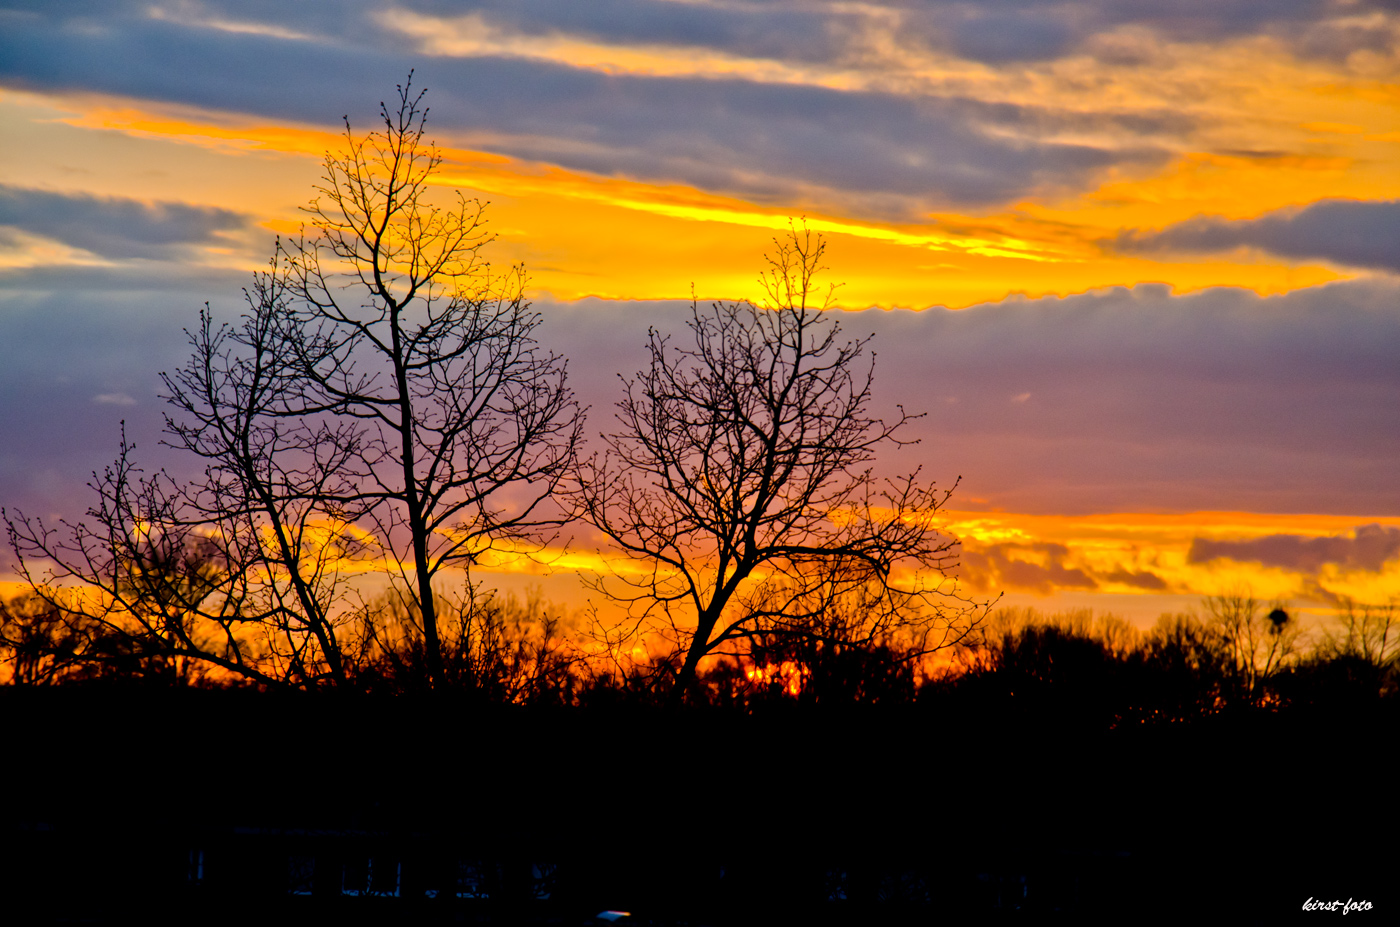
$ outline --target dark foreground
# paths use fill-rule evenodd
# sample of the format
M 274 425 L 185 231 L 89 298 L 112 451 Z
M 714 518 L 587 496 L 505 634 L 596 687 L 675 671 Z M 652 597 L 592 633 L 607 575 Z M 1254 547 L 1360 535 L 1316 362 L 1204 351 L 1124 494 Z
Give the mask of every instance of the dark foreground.
M 1284 919 L 1392 921 L 1400 907 L 1400 836 L 1394 804 L 1397 711 L 1387 703 L 1344 712 L 1252 713 L 1106 731 L 1077 728 L 1072 719 L 955 715 L 917 708 L 855 712 L 775 711 L 759 718 L 706 712 L 478 709 L 405 698 L 372 700 L 225 692 L 153 693 L 0 690 L 4 723 L 0 879 L 5 923 L 592 924 L 607 909 L 632 913 L 618 924 L 920 924 L 976 921 L 1276 923 Z M 1369 902 L 1370 911 L 1303 911 L 1308 899 Z

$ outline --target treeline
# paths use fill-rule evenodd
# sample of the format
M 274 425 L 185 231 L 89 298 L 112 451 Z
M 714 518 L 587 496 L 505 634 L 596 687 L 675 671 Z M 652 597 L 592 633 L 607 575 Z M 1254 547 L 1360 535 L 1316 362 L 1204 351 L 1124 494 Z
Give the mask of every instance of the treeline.
M 966 671 L 934 681 L 927 688 L 965 704 L 992 706 L 1026 716 L 1070 718 L 1097 727 L 1183 722 L 1218 714 L 1246 710 L 1276 711 L 1309 706 L 1330 709 L 1395 700 L 1400 689 L 1400 611 L 1394 602 L 1380 607 L 1344 602 L 1327 624 L 1309 630 L 1278 604 L 1267 605 L 1246 594 L 1206 597 L 1199 612 L 1165 614 L 1145 633 L 1113 615 L 1095 616 L 1087 610 L 1044 616 L 1032 610 L 998 612 L 983 635 L 981 645 L 963 650 Z
M 89 603 L 65 608 L 63 591 L 37 590 L 0 600 L 0 682 L 20 687 L 99 685 L 141 688 L 177 688 L 290 690 L 308 688 L 297 672 L 251 674 L 227 669 L 207 656 L 218 653 L 217 644 L 193 619 L 156 620 L 121 609 L 98 610 Z M 463 597 L 436 602 L 445 673 L 438 686 L 501 704 L 571 703 L 576 697 L 582 651 L 561 632 L 559 612 L 533 593 L 523 599 L 487 594 L 470 587 Z M 315 686 L 372 694 L 407 694 L 430 687 L 422 620 L 412 603 L 387 592 L 346 614 L 339 623 L 338 652 L 346 670 L 338 686 Z M 267 652 L 269 666 L 280 663 L 275 652 Z
M 743 654 L 716 656 L 702 666 L 690 703 L 745 714 L 813 707 L 937 705 L 958 710 L 1052 716 L 1106 729 L 1128 724 L 1180 722 L 1237 709 L 1277 710 L 1302 705 L 1338 708 L 1400 697 L 1400 608 L 1345 602 L 1329 623 L 1308 634 L 1289 612 L 1241 594 L 1205 598 L 1199 612 L 1165 614 L 1146 632 L 1119 618 L 1083 610 L 1045 614 L 1032 609 L 998 609 L 974 636 L 930 659 L 907 637 L 855 643 L 813 635 L 757 637 Z M 437 688 L 483 704 L 567 707 L 666 705 L 676 681 L 679 657 L 663 652 L 620 659 L 535 592 L 523 598 L 476 591 L 438 604 L 444 643 L 444 676 L 431 687 L 419 617 L 409 604 L 388 594 L 363 604 L 347 634 L 345 691 L 371 695 L 408 695 Z M 0 681 L 16 687 L 116 687 L 138 689 L 296 689 L 295 681 L 258 682 L 185 655 L 152 628 L 95 618 L 90 609 L 66 610 L 52 599 L 26 593 L 0 602 Z

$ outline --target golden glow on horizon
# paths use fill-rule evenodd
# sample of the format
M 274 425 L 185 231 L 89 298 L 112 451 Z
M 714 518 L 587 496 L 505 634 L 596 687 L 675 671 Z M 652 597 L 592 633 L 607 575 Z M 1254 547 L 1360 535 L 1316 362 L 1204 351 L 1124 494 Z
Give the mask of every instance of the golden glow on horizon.
M 1400 517 L 1370 517 L 1317 514 L 1275 514 L 1226 511 L 1179 513 L 1119 513 L 1082 516 L 1032 515 L 1022 513 L 942 510 L 933 518 L 938 527 L 962 542 L 964 568 L 957 571 L 966 591 L 981 597 L 1003 590 L 1043 597 L 1086 591 L 1132 597 L 1141 602 L 1140 611 L 1170 611 L 1181 596 L 1221 595 L 1246 586 L 1264 599 L 1350 597 L 1358 601 L 1380 603 L 1400 598 L 1400 559 L 1392 558 L 1375 571 L 1328 562 L 1314 573 L 1245 560 L 1219 559 L 1197 562 L 1189 558 L 1194 540 L 1244 542 L 1280 534 L 1307 538 L 1345 537 L 1365 524 L 1400 529 Z M 578 545 L 568 549 L 552 548 L 533 559 L 518 555 L 477 565 L 483 571 L 563 576 L 575 572 L 638 571 L 639 565 L 620 556 L 590 551 Z M 976 574 L 966 569 L 968 562 L 989 554 L 1047 571 L 1044 585 L 1026 585 L 1003 573 Z M 1057 571 L 1075 571 L 1093 578 L 1092 587 L 1057 579 L 1071 574 Z
M 1247 541 L 1279 534 L 1313 538 L 1344 536 L 1364 524 L 1400 529 L 1400 517 L 1368 517 L 1315 514 L 1294 515 L 1220 511 L 1184 513 L 1122 513 L 1083 516 L 1031 515 L 1017 513 L 940 511 L 939 523 L 949 534 L 963 540 L 964 550 L 976 553 L 994 550 L 1013 562 L 1075 570 L 1096 578 L 1094 589 L 1099 592 L 1150 597 L 1161 594 L 1214 595 L 1249 586 L 1261 597 L 1286 599 L 1302 595 L 1349 596 L 1359 601 L 1382 602 L 1400 597 L 1400 559 L 1392 559 L 1373 571 L 1326 562 L 1314 576 L 1275 565 L 1229 559 L 1194 562 L 1189 557 L 1193 541 Z M 1050 572 L 1045 587 L 1021 589 L 1044 594 L 1080 587 L 1056 581 Z M 1161 582 L 1161 588 L 1146 588 L 1140 581 L 1151 575 Z M 964 574 L 972 588 L 992 588 L 975 577 Z
M 1002 512 L 941 510 L 934 519 L 941 529 L 962 541 L 962 567 L 958 571 L 963 593 L 985 600 L 1000 591 L 1012 593 L 1015 599 L 1046 602 L 1065 594 L 1109 594 L 1120 604 L 1133 600 L 1135 613 L 1151 615 L 1180 608 L 1182 599 L 1229 593 L 1246 587 L 1261 599 L 1328 601 L 1343 598 L 1377 604 L 1400 600 L 1400 558 L 1393 557 L 1374 570 L 1328 561 L 1312 572 L 1244 560 L 1222 559 L 1194 562 L 1189 556 L 1194 540 L 1241 542 L 1282 534 L 1308 538 L 1344 537 L 1366 524 L 1400 530 L 1400 517 L 1368 517 L 1319 514 L 1273 514 L 1227 511 L 1180 513 L 1116 513 L 1073 517 Z M 638 573 L 645 566 L 614 553 L 595 551 L 577 542 L 569 547 L 483 549 L 471 572 L 478 578 L 513 575 L 549 581 L 550 597 L 573 612 L 594 598 L 571 576 L 587 573 Z M 312 540 L 319 569 L 359 577 L 398 572 L 399 565 L 378 556 L 338 558 L 334 548 L 346 529 L 342 526 L 321 532 Z M 1028 585 L 1005 571 L 1009 563 L 1046 571 L 1044 583 Z M 1001 570 L 978 574 L 967 569 L 968 563 L 990 556 L 1002 558 Z M 773 677 L 793 685 L 790 671 L 767 667 L 761 681 Z M 11 596 L 24 591 L 21 583 L 0 580 L 0 595 Z M 442 572 L 442 581 L 450 587 L 463 573 L 453 567 Z M 373 537 L 357 529 L 350 532 L 368 548 L 376 547 Z M 1095 578 L 1091 587 L 1064 579 L 1077 573 Z M 1145 577 L 1155 577 L 1160 585 L 1143 584 Z M 593 601 L 607 612 L 613 606 Z
M 778 664 L 767 663 L 762 666 L 747 666 L 744 671 L 747 679 L 752 684 L 765 686 L 778 685 L 793 697 L 799 696 L 812 670 L 805 664 L 789 661 L 783 661 Z

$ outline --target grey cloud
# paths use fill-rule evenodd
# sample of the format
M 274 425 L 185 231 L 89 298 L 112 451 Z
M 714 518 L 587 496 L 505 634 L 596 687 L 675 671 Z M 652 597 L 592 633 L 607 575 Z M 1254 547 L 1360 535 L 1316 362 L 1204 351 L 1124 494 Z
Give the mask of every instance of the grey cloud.
M 1167 40 L 1218 41 L 1253 35 L 1274 35 L 1288 42 L 1299 52 L 1338 58 L 1363 48 L 1373 48 L 1386 27 L 1359 29 L 1332 20 L 1382 7 L 1386 3 L 1364 3 L 1347 9 L 1324 0 L 1281 0 L 1265 3 L 1248 0 L 1228 0 L 1207 4 L 1192 0 L 1168 0 L 1151 4 L 1130 0 L 1089 0 L 1072 4 L 1059 0 L 984 0 L 921 4 L 903 12 L 900 34 L 902 40 L 935 48 L 987 63 L 1046 61 L 1069 52 L 1091 48 L 1095 53 L 1122 54 L 1111 44 L 1096 48 L 1088 40 L 1127 26 L 1144 28 Z
M 601 42 L 711 48 L 737 55 L 793 61 L 831 61 L 842 57 L 846 31 L 858 26 L 863 18 L 859 12 L 819 5 L 731 4 L 712 5 L 657 2 L 650 0 L 592 0 L 586 4 L 556 0 L 487 0 L 470 3 L 417 1 L 405 5 L 417 11 L 450 17 L 474 11 L 494 25 L 528 35 L 563 34 Z
M 1238 541 L 1197 538 L 1193 540 L 1188 559 L 1192 562 L 1201 563 L 1217 559 L 1254 562 L 1301 572 L 1315 573 L 1328 563 L 1350 569 L 1378 572 L 1387 561 L 1400 557 L 1400 528 L 1370 524 L 1356 527 L 1350 535 L 1316 537 L 1282 534 Z
M 512 87 L 542 84 L 531 106 L 514 106 L 476 94 L 449 98 L 444 105 L 459 124 L 492 126 L 517 137 L 496 144 L 507 152 L 595 172 L 688 182 L 707 188 L 759 196 L 790 196 L 803 185 L 847 192 L 898 194 L 921 204 L 928 202 L 989 203 L 1011 200 L 1050 185 L 1076 186 L 1113 163 L 1161 159 L 1165 154 L 1148 150 L 1117 152 L 1095 147 L 1009 139 L 984 131 L 986 126 L 1027 125 L 1048 117 L 1037 111 L 958 100 L 917 100 L 877 93 L 846 93 L 819 88 L 755 84 L 740 81 L 643 79 L 617 80 L 530 65 L 475 62 L 462 68 L 521 70 Z
M 1165 591 L 1169 588 L 1167 583 L 1155 574 L 1148 572 L 1121 570 L 1120 569 L 1101 575 L 1101 579 L 1111 582 L 1135 587 L 1151 591 Z
M 1257 248 L 1282 257 L 1306 260 L 1326 260 L 1338 264 L 1400 272 L 1400 200 L 1374 201 L 1332 199 L 1319 201 L 1303 208 L 1284 209 L 1253 220 L 1229 220 L 1219 217 L 1197 217 L 1156 232 L 1124 232 L 1114 244 L 1121 250 L 1132 252 L 1202 252 L 1227 251 L 1241 246 Z
M 1047 595 L 1059 589 L 1097 589 L 1099 584 L 1083 570 L 1064 566 L 1063 561 L 1068 554 L 1068 548 L 1051 542 L 1019 545 L 1006 544 L 980 545 L 965 545 L 955 574 L 976 591 L 1006 587 Z M 1044 564 L 1017 557 L 1018 552 L 1045 560 Z
M 916 428 L 924 441 L 917 454 L 967 476 L 970 495 L 994 494 L 1001 505 L 1087 512 L 1145 505 L 1170 510 L 1214 509 L 1226 504 L 1257 511 L 1333 511 L 1372 514 L 1400 509 L 1392 462 L 1400 456 L 1400 314 L 1400 284 L 1357 281 L 1262 298 L 1249 291 L 1223 288 L 1179 296 L 1160 286 L 1109 289 L 1064 298 L 1012 299 L 961 310 L 849 315 L 848 330 L 877 329 L 878 383 L 919 384 L 919 402 L 902 390 L 905 406 L 930 413 Z M 1028 392 L 1032 401 L 1011 404 L 1006 398 Z
M 15 294 L 81 294 L 83 299 L 90 299 L 92 294 L 171 293 L 187 296 L 199 304 L 215 295 L 224 294 L 236 297 L 248 283 L 248 275 L 238 271 L 191 264 L 162 264 L 157 270 L 147 266 L 127 264 L 107 266 L 44 265 L 0 270 L 0 300 Z
M 596 173 L 682 183 L 756 198 L 815 201 L 867 196 L 873 210 L 905 218 L 941 205 L 1006 203 L 1045 190 L 1089 184 L 1110 165 L 1164 160 L 1168 155 L 1145 141 L 1114 148 L 1043 140 L 1058 131 L 1096 124 L 1145 137 L 1180 124 L 1171 114 L 1085 115 L 951 98 L 913 99 L 893 94 L 710 79 L 616 76 L 534 60 L 438 57 L 423 64 L 419 81 L 433 88 L 431 101 L 437 132 L 462 133 L 477 147 Z M 156 20 L 116 20 L 97 30 L 26 16 L 0 37 L 0 79 L 19 86 L 56 90 L 95 90 L 324 124 L 344 113 L 370 115 L 368 105 L 408 71 L 418 56 L 388 38 L 372 47 L 339 42 L 299 42 L 265 36 L 194 29 Z
M 1149 4 L 1133 0 L 950 0 L 910 4 L 896 0 L 859 5 L 828 2 L 782 4 L 739 2 L 700 4 L 637 0 L 480 0 L 409 0 L 394 4 L 363 0 L 290 5 L 262 0 L 191 3 L 47 3 L 30 1 L 13 5 L 33 17 L 48 17 L 93 30 L 143 20 L 152 7 L 201 13 L 209 19 L 265 23 L 318 36 L 336 44 L 405 48 L 400 36 L 386 35 L 374 14 L 393 7 L 448 17 L 476 14 L 496 27 L 527 35 L 559 34 L 597 42 L 703 47 L 730 54 L 808 63 L 850 64 L 862 61 L 870 32 L 889 31 L 898 42 L 949 52 L 989 64 L 1044 60 L 1092 46 L 1089 40 L 1130 25 L 1174 40 L 1213 41 L 1267 33 L 1285 40 L 1301 53 L 1341 59 L 1359 49 L 1384 50 L 1393 33 L 1388 20 L 1378 25 L 1365 15 L 1394 9 L 1388 0 L 1367 0 L 1343 6 L 1326 0 L 1225 0 L 1205 5 L 1196 0 L 1170 0 Z
M 964 475 L 954 503 L 983 496 L 1010 510 L 1064 512 L 1238 509 L 1257 511 L 1330 511 L 1364 516 L 1400 511 L 1394 464 L 1400 454 L 1400 282 L 1379 280 L 1341 282 L 1264 299 L 1248 290 L 1218 288 L 1180 296 L 1161 286 L 1107 289 L 1063 298 L 1013 298 L 956 311 L 943 309 L 843 312 L 839 320 L 848 337 L 876 334 L 875 412 L 892 416 L 896 402 L 914 413 L 927 412 L 907 432 L 921 443 L 882 456 L 880 466 L 893 474 L 919 466 L 945 486 Z M 633 304 L 586 300 L 574 305 L 548 304 L 542 338 L 571 357 L 571 374 L 595 410 L 593 427 L 609 428 L 619 372 L 629 375 L 643 366 L 646 327 L 680 332 L 687 308 L 681 303 Z M 839 240 L 828 256 L 833 267 L 840 268 Z M 1030 392 L 1026 403 L 1008 400 Z
M 1353 53 L 1364 50 L 1382 55 L 1392 55 L 1395 49 L 1396 29 L 1391 21 L 1363 22 L 1320 23 L 1296 30 L 1291 43 L 1297 52 L 1306 57 L 1338 61 L 1344 61 Z
M 685 4 L 635 0 L 602 0 L 583 4 L 566 0 L 484 0 L 475 3 L 409 1 L 409 8 L 447 16 L 474 11 L 493 24 L 528 34 L 560 33 L 601 41 L 708 47 L 725 52 L 791 61 L 840 63 L 859 60 L 867 33 L 894 25 L 893 34 L 900 42 L 947 51 L 968 59 L 994 64 L 1046 60 L 1083 48 L 1089 38 L 1129 26 L 1144 28 L 1170 40 L 1215 41 L 1260 34 L 1277 35 L 1304 53 L 1336 58 L 1365 47 L 1375 49 L 1389 31 L 1383 26 L 1356 24 L 1367 12 L 1394 6 L 1384 0 L 1343 7 L 1325 0 L 1224 0 L 1206 5 L 1196 0 L 1168 0 L 1150 4 L 1132 0 L 952 0 L 917 3 L 891 2 L 858 6 L 839 3 L 770 4 L 760 3 Z
M 176 202 L 144 203 L 136 200 L 37 190 L 0 184 L 0 226 L 10 226 L 109 258 L 171 258 L 191 246 L 217 242 L 221 232 L 241 230 L 251 224 L 250 217 L 228 210 Z
M 236 317 L 247 275 L 218 271 L 200 276 L 187 269 L 173 275 L 162 272 L 170 265 L 156 265 L 141 274 L 127 268 L 85 268 L 76 273 L 11 272 L 0 275 L 0 425 L 0 504 L 31 514 L 77 516 L 93 501 L 84 487 L 92 473 L 113 461 L 122 421 L 143 465 L 170 466 L 174 476 L 192 475 L 197 463 L 159 450 L 164 404 L 158 400 L 160 371 L 178 367 L 190 353 L 183 328 L 193 326 L 206 299 L 223 320 Z
M 992 3 L 957 14 L 944 10 L 929 13 L 929 30 L 924 37 L 930 44 L 943 45 L 961 57 L 989 63 L 1049 59 L 1061 54 L 1083 37 L 1066 15 L 1052 16 L 1031 8 L 997 8 Z
M 973 592 L 986 592 L 1005 588 L 1048 595 L 1061 590 L 1097 590 L 1105 583 L 1124 585 L 1155 592 L 1169 591 L 1169 585 L 1154 573 L 1120 568 L 1104 573 L 1066 565 L 1070 550 L 1064 545 L 1051 542 L 1021 543 L 982 543 L 967 541 L 961 545 L 959 564 L 953 574 Z
M 906 432 L 921 443 L 881 455 L 878 467 L 892 475 L 918 467 L 945 486 L 963 474 L 953 507 L 981 497 L 1012 511 L 1077 513 L 1156 510 L 1329 511 L 1365 517 L 1400 511 L 1394 461 L 1400 458 L 1400 283 L 1383 279 L 1339 283 L 1264 299 L 1244 290 L 1220 289 L 1180 296 L 1160 287 L 1118 288 L 1063 298 L 1009 299 L 961 310 L 842 312 L 838 320 L 850 338 L 875 333 L 874 414 L 890 416 L 900 402 L 912 413 L 928 412 Z M 75 503 L 73 489 L 110 459 L 120 418 L 154 461 L 159 433 L 158 371 L 178 366 L 189 352 L 182 333 L 208 298 L 220 320 L 237 317 L 245 274 L 138 274 L 126 269 L 91 268 L 78 273 L 31 270 L 0 274 L 0 278 L 0 500 L 38 510 Z M 646 329 L 682 332 L 689 307 L 683 302 L 613 302 L 591 299 L 569 304 L 541 301 L 541 343 L 569 357 L 570 382 L 591 407 L 590 434 L 613 429 L 612 408 L 621 396 L 619 379 L 646 366 Z M 1151 586 L 1152 578 L 1125 568 L 1122 575 L 1086 576 L 1088 580 Z M 93 396 L 121 394 L 137 400 L 133 407 L 93 402 Z M 1031 577 L 1028 566 L 1012 570 L 1029 587 L 1052 577 Z M 1008 399 L 1029 391 L 1032 400 L 1016 404 Z M 829 260 L 840 267 L 839 240 Z

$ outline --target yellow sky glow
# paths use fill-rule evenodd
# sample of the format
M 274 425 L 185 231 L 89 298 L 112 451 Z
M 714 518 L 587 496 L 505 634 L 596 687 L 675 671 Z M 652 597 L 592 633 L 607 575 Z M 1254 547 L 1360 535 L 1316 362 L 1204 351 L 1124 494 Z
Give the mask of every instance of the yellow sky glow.
M 1163 104 L 1171 86 L 1188 81 L 1215 91 L 1191 107 L 1211 118 L 1196 140 L 1208 150 L 1183 149 L 1161 168 L 1131 176 L 1111 171 L 1096 188 L 1030 200 L 986 214 L 932 213 L 919 223 L 848 214 L 821 202 L 768 205 L 684 186 L 601 177 L 456 146 L 445 148 L 446 166 L 438 182 L 493 200 L 488 216 L 501 236 L 494 259 L 526 262 L 535 291 L 562 299 L 686 297 L 692 283 L 702 295 L 754 296 L 754 257 L 793 215 L 805 215 L 811 227 L 828 235 L 845 306 L 961 307 L 1014 293 L 1065 295 L 1103 286 L 1163 281 L 1183 293 L 1215 285 L 1237 285 L 1266 295 L 1323 283 L 1351 272 L 1321 265 L 1298 265 L 1245 252 L 1231 257 L 1153 259 L 1115 253 L 1104 245 L 1123 229 L 1155 229 L 1202 213 L 1244 218 L 1326 197 L 1381 198 L 1400 196 L 1395 126 L 1400 123 L 1400 96 L 1370 81 L 1345 82 L 1314 67 L 1270 59 L 1256 41 L 1238 61 L 1222 49 L 1149 82 L 1116 76 L 1106 92 L 1123 94 L 1122 108 Z M 3 101 L 14 114 L 82 130 L 87 143 L 99 149 L 114 135 L 144 141 L 155 162 L 180 162 L 185 145 L 205 148 L 208 158 L 251 180 L 231 188 L 224 172 L 186 177 L 164 189 L 209 205 L 258 210 L 267 229 L 288 232 L 300 221 L 299 202 L 284 195 L 314 173 L 321 155 L 340 141 L 331 128 L 269 124 L 237 116 L 91 95 L 53 100 L 30 94 L 7 94 Z M 1040 74 L 1000 79 L 988 98 L 1002 99 L 1081 86 L 1085 63 L 1069 61 Z M 59 186 L 38 150 L 9 172 L 18 181 L 31 172 L 42 186 Z M 92 192 L 131 195 L 130 174 L 83 183 Z M 39 258 L 5 257 L 9 267 L 54 259 L 51 251 Z M 1269 93 L 1267 116 L 1255 104 Z

